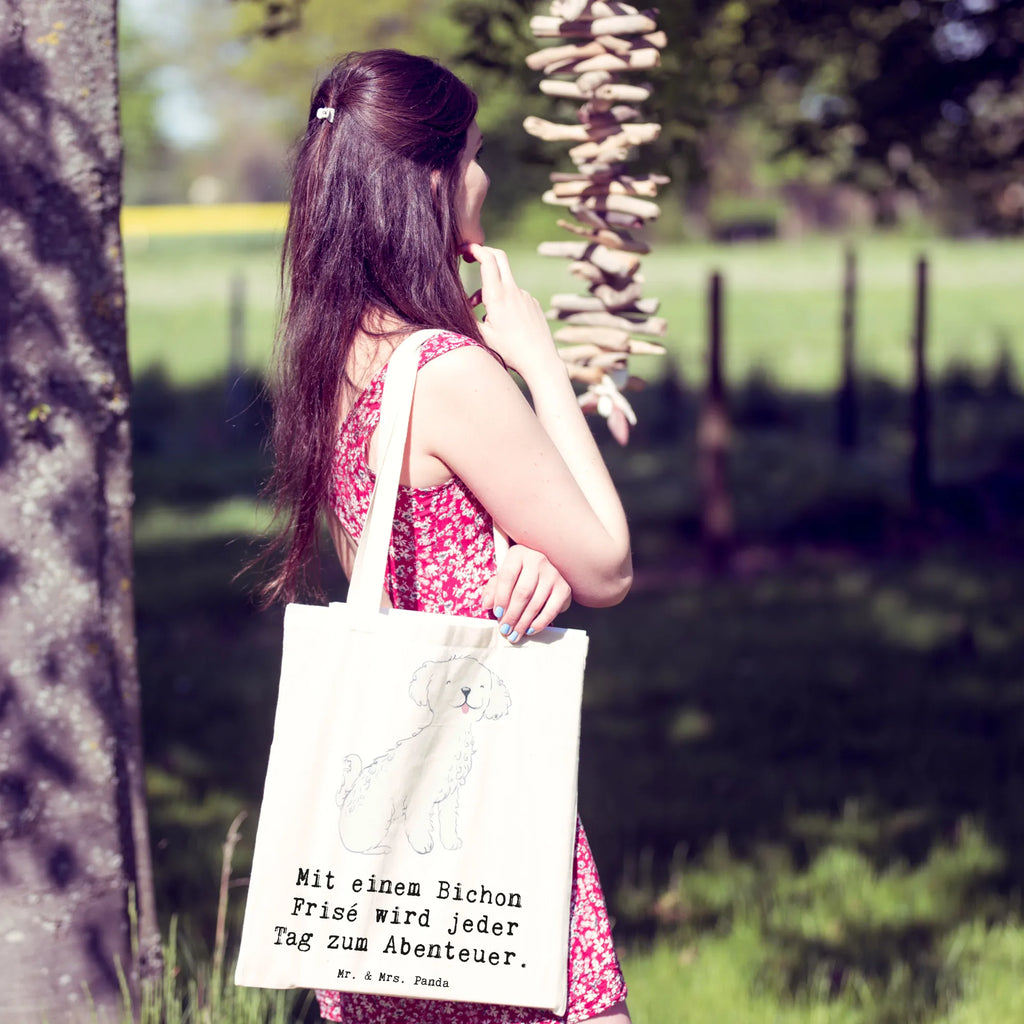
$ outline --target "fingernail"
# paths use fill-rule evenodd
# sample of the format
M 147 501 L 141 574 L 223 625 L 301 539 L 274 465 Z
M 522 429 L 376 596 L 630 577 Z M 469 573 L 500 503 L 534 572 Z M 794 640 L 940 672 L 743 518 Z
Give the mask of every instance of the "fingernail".
M 501 606 L 496 606 L 493 610 L 493 616 L 499 619 L 503 616 L 504 612 L 504 608 Z
M 519 636 L 518 632 L 512 632 L 509 638 L 510 642 L 514 643 L 518 640 Z
M 512 627 L 508 624 L 502 624 L 500 627 L 500 631 L 502 635 L 508 635 Z
M 535 629 L 533 627 L 529 627 L 526 631 L 526 635 L 529 636 L 533 635 L 535 633 Z

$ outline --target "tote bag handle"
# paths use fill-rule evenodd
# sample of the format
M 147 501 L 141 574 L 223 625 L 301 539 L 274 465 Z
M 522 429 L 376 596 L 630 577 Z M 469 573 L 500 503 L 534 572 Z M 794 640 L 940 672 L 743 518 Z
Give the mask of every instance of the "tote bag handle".
M 383 593 L 388 554 L 418 366 L 420 346 L 437 331 L 429 328 L 411 334 L 393 350 L 388 360 L 377 429 L 378 447 L 381 454 L 376 478 L 352 570 L 347 603 L 350 608 L 361 616 L 380 612 L 380 597 Z
M 412 333 L 394 349 L 387 363 L 377 433 L 381 454 L 376 479 L 353 566 L 347 604 L 357 615 L 372 615 L 380 612 L 380 596 L 383 590 L 402 465 L 407 438 L 421 347 L 425 341 L 437 333 L 437 329 L 426 329 Z M 510 547 L 507 537 L 494 522 L 495 559 L 499 565 Z

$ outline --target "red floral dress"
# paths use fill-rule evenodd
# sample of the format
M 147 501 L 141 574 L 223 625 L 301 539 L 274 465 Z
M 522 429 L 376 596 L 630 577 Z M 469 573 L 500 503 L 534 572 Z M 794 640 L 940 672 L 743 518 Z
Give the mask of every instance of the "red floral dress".
M 578 823 L 571 908 L 567 1014 L 556 1018 L 548 1011 L 512 1007 L 317 991 L 320 1011 L 324 1020 L 357 1024 L 579 1024 L 626 998 L 626 989 L 614 948 L 604 897 L 586 835 Z M 444 484 L 427 488 L 400 487 L 385 584 L 394 607 L 479 617 L 489 616 L 481 607 L 481 592 L 496 570 L 491 517 L 458 477 Z M 384 376 L 380 370 L 357 399 L 339 430 L 333 466 L 332 509 L 353 539 L 360 538 L 375 477 L 366 462 L 369 440 L 378 423 Z M 419 366 L 462 346 L 478 344 L 470 338 L 441 330 L 421 347 Z

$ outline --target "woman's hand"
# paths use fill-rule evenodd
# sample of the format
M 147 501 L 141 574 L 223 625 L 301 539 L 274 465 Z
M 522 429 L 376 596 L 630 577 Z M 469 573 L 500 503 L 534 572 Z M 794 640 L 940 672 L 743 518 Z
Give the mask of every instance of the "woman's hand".
M 471 257 L 480 264 L 481 288 L 470 300 L 474 305 L 482 301 L 486 309 L 486 314 L 480 325 L 482 336 L 489 347 L 500 355 L 506 364 L 521 374 L 529 385 L 532 375 L 550 373 L 556 368 L 564 375 L 564 367 L 557 355 L 547 319 L 538 301 L 515 283 L 506 252 L 472 242 L 465 247 Z
M 519 544 L 512 546 L 483 592 L 483 608 L 491 611 L 499 621 L 499 630 L 513 643 L 528 635 L 534 635 L 549 625 L 557 615 L 566 610 L 571 602 L 571 589 L 566 581 L 544 554 Z

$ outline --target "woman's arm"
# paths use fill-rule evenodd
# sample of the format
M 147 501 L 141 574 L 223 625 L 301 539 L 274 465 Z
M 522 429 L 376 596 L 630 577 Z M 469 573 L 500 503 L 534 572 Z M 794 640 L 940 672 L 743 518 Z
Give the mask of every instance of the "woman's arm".
M 572 589 L 573 599 L 587 606 L 615 605 L 627 594 L 632 578 L 628 530 L 623 509 L 582 413 L 538 302 L 516 286 L 504 253 L 475 244 L 470 250 L 481 266 L 482 294 L 488 312 L 481 328 L 487 341 L 525 380 L 535 401 L 535 413 L 507 373 L 487 352 L 477 348 L 461 348 L 427 364 L 419 374 L 411 428 L 410 465 L 414 466 L 425 457 L 436 459 L 461 478 L 509 535 L 547 557 Z

